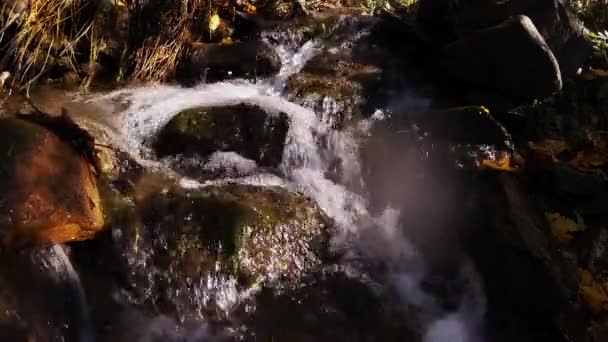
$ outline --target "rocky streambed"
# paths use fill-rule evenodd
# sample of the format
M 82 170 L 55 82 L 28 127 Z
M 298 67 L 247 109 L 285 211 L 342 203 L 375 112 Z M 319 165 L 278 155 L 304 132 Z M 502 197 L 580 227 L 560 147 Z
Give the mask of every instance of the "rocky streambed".
M 2 239 L 0 337 L 8 341 L 427 341 L 604 341 L 607 294 L 605 283 L 605 193 L 603 120 L 581 128 L 587 112 L 601 112 L 604 98 L 601 79 L 581 84 L 572 69 L 585 61 L 568 46 L 588 46 L 576 20 L 560 1 L 541 1 L 537 7 L 514 0 L 495 6 L 473 2 L 444 7 L 431 0 L 421 2 L 417 26 L 395 11 L 366 15 L 317 15 L 309 20 L 270 24 L 233 45 L 202 46 L 184 72 L 186 85 L 130 85 L 104 93 L 82 93 L 52 86 L 31 89 L 31 103 L 15 95 L 3 102 L 0 120 L 0 191 L 0 234 Z M 589 109 L 566 113 L 583 98 Z

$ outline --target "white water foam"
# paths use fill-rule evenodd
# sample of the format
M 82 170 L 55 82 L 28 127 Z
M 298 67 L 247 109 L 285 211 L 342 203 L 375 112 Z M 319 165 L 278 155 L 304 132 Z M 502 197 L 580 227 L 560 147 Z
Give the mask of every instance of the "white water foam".
M 283 186 L 295 191 L 300 191 L 313 198 L 324 211 L 336 221 L 342 232 L 338 242 L 349 236 L 355 238 L 368 228 L 371 222 L 380 244 L 364 252 L 369 257 L 378 258 L 391 267 L 391 286 L 396 287 L 404 305 L 416 305 L 427 317 L 422 320 L 424 342 L 465 341 L 477 341 L 477 332 L 485 309 L 484 296 L 477 274 L 470 264 L 462 267 L 470 273 L 466 278 L 473 283 L 470 296 L 477 300 L 465 300 L 458 311 L 446 315 L 437 306 L 434 299 L 420 288 L 426 269 L 424 258 L 401 233 L 398 210 L 389 209 L 379 218 L 370 217 L 365 197 L 348 190 L 344 184 L 361 181 L 357 134 L 363 134 L 372 125 L 384 119 L 380 112 L 354 129 L 341 131 L 333 130 L 327 117 L 330 113 L 318 113 L 289 101 L 280 95 L 285 81 L 291 75 L 300 71 L 304 64 L 318 49 L 319 42 L 313 41 L 305 44 L 302 49 L 292 52 L 282 47 L 277 50 L 285 65 L 275 79 L 254 84 L 241 80 L 200 85 L 190 88 L 166 85 L 123 89 L 90 101 L 107 106 L 119 104 L 127 108 L 102 120 L 117 136 L 114 142 L 118 148 L 127 152 L 143 165 L 165 172 L 179 180 L 181 185 L 191 188 L 226 182 L 234 182 L 263 186 Z M 179 175 L 169 164 L 156 160 L 146 141 L 157 134 L 162 127 L 181 111 L 195 107 L 228 106 L 242 103 L 258 106 L 273 115 L 285 112 L 290 122 L 280 168 L 283 177 L 269 174 L 257 174 L 239 178 L 239 171 L 222 179 L 202 184 Z M 250 172 L 256 167 L 252 161 L 226 154 L 219 154 L 211 157 L 202 169 L 224 168 L 227 164 Z M 339 181 L 327 177 L 334 160 L 342 161 L 343 171 Z M 238 301 L 238 295 L 230 291 L 225 292 L 227 297 L 220 300 L 227 304 L 226 311 Z M 222 288 L 221 284 L 211 283 L 200 288 Z M 324 109 L 333 110 L 328 104 Z

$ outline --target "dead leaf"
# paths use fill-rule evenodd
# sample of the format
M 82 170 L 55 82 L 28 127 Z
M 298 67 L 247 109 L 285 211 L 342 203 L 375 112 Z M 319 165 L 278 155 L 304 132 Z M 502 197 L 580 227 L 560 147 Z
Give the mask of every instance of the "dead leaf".
M 244 11 L 249 14 L 252 15 L 256 13 L 257 9 L 254 5 L 249 4 L 245 4 L 244 7 Z
M 486 168 L 500 171 L 513 172 L 518 172 L 519 168 L 514 162 L 510 155 L 507 153 L 500 153 L 497 157 L 493 159 L 482 159 L 481 164 L 482 168 Z
M 586 226 L 581 216 L 576 213 L 576 221 L 558 214 L 560 213 L 545 212 L 545 216 L 549 223 L 551 228 L 552 233 L 558 240 L 563 241 L 569 241 L 573 238 L 572 233 L 582 231 L 586 229 Z
M 580 170 L 585 170 L 594 169 L 602 166 L 608 162 L 608 156 L 604 155 L 604 154 L 592 151 L 579 151 L 573 159 L 568 163 L 573 167 Z
M 225 39 L 224 37 L 220 43 L 222 45 L 230 45 L 234 44 L 234 43 L 231 37 L 225 37 Z
M 593 312 L 598 313 L 605 311 L 608 311 L 608 291 L 605 284 L 602 284 L 594 279 L 593 275 L 587 270 L 583 269 L 579 269 L 579 294 Z
M 568 149 L 568 145 L 565 141 L 554 139 L 546 139 L 536 142 L 530 142 L 529 145 L 530 150 L 544 157 L 558 159 L 554 156 Z
M 208 26 L 209 30 L 213 32 L 214 31 L 219 27 L 220 23 L 220 18 L 218 14 L 214 14 L 210 17 Z

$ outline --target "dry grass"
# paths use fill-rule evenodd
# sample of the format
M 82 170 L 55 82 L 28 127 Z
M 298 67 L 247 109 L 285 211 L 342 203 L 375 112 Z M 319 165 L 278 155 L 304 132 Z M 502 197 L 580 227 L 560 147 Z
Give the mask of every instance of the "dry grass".
M 98 71 L 119 80 L 166 81 L 173 77 L 178 64 L 187 56 L 191 42 L 212 41 L 207 20 L 217 13 L 224 19 L 233 18 L 235 9 L 255 8 L 250 0 L 0 0 L 0 72 L 7 70 L 12 74 L 10 87 L 19 90 L 28 89 L 34 82 L 44 79 L 59 79 L 68 71 L 74 71 L 78 77 L 84 78 L 82 85 L 89 86 Z M 111 70 L 102 65 L 102 59 L 107 63 L 110 59 Z M 17 10 L 10 7 L 18 5 L 23 8 Z
M 147 1 L 144 5 L 142 0 L 134 0 L 128 8 L 132 18 L 131 27 L 134 32 L 146 32 L 145 36 L 132 35 L 131 47 L 134 57 L 134 63 L 127 59 L 122 69 L 131 68 L 129 79 L 134 80 L 163 81 L 170 79 L 174 75 L 177 65 L 186 53 L 192 35 L 191 31 L 196 17 L 202 7 L 202 1 L 196 0 L 175 1 L 168 4 L 157 1 Z
M 13 80 L 13 84 L 26 89 L 34 82 L 40 78 L 49 67 L 51 62 L 61 61 L 64 67 L 77 71 L 77 46 L 80 40 L 90 32 L 93 26 L 93 20 L 83 22 L 85 5 L 76 0 L 29 0 L 25 9 L 13 23 L 17 25 L 16 34 L 7 41 L 0 41 L 4 45 L 7 52 L 0 63 L 3 70 L 10 65 L 16 76 Z M 5 34 L 9 29 L 11 23 L 5 23 L 0 34 Z

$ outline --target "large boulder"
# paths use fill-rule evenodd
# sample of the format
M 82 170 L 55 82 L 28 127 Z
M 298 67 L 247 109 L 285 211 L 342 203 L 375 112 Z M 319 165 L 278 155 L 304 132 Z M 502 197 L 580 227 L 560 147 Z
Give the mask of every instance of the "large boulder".
M 561 89 L 562 83 L 559 66 L 553 54 L 529 18 L 524 16 L 516 16 L 497 26 L 477 31 L 446 46 L 444 51 L 445 55 L 444 66 L 447 73 L 454 78 L 479 86 L 504 92 L 512 97 L 527 99 L 541 97 L 546 97 Z
M 530 17 L 535 26 L 557 58 L 562 74 L 566 77 L 573 76 L 592 51 L 591 42 L 584 36 L 582 24 L 571 11 L 567 0 L 539 0 L 535 1 L 521 0 L 497 1 L 473 0 L 453 0 L 449 1 L 429 0 L 420 0 L 419 15 L 418 19 L 425 30 L 431 34 L 432 39 L 448 42 L 460 37 L 464 37 L 477 30 L 493 26 L 498 24 L 510 17 L 518 15 L 524 15 Z
M 582 232 L 572 232 L 572 241 L 566 242 L 555 236 L 556 223 L 549 218 L 549 213 L 553 213 L 555 196 L 548 197 L 537 190 L 536 185 L 542 181 L 537 176 L 529 179 L 503 173 L 497 177 L 489 177 L 485 194 L 480 197 L 480 204 L 486 214 L 487 223 L 475 244 L 473 254 L 477 255 L 480 270 L 486 275 L 486 294 L 492 301 L 489 305 L 491 313 L 509 312 L 504 318 L 510 334 L 515 334 L 519 331 L 526 331 L 531 340 L 603 341 L 590 338 L 592 327 L 590 316 L 584 304 L 584 296 L 578 274 L 581 269 L 595 271 L 599 264 L 588 265 L 588 260 L 596 261 L 591 253 L 597 253 L 598 242 L 605 249 L 605 242 L 597 240 L 590 250 L 587 245 L 593 240 L 586 236 L 595 234 L 590 224 Z M 557 216 L 561 226 L 567 225 L 565 212 Z M 576 221 L 576 215 L 572 214 L 572 218 Z
M 4 158 L 0 161 L 0 191 L 3 195 L 0 201 L 0 234 L 5 245 L 15 247 L 30 244 L 38 245 L 90 239 L 103 228 L 104 218 L 94 172 L 87 160 L 72 147 L 46 128 L 21 119 L 8 118 L 0 120 L 0 152 Z
M 138 185 L 132 200 L 118 204 L 121 208 L 114 211 L 113 232 L 99 242 L 100 248 L 81 250 L 84 258 L 95 250 L 105 256 L 90 260 L 97 264 L 82 269 L 102 269 L 112 273 L 100 277 L 115 280 L 124 296 L 119 297 L 121 303 L 134 306 L 147 314 L 164 314 L 184 320 L 198 318 L 201 314 L 211 319 L 226 319 L 225 312 L 240 301 L 237 297 L 221 297 L 230 293 L 251 290 L 263 285 L 279 289 L 287 289 L 302 283 L 311 274 L 319 270 L 329 253 L 329 239 L 333 229 L 333 223 L 314 202 L 302 195 L 290 192 L 282 188 L 239 185 L 217 185 L 195 190 L 184 190 L 154 179 L 144 179 Z M 105 281 L 93 281 L 93 288 L 103 285 Z
M 218 151 L 231 151 L 239 153 L 243 157 L 256 161 L 260 166 L 276 166 L 281 162 L 283 149 L 289 124 L 286 114 L 270 114 L 256 106 L 242 104 L 228 107 L 204 107 L 187 110 L 174 117 L 161 131 L 155 144 L 156 149 L 160 156 L 183 154 L 190 156 L 195 155 L 204 157 Z

